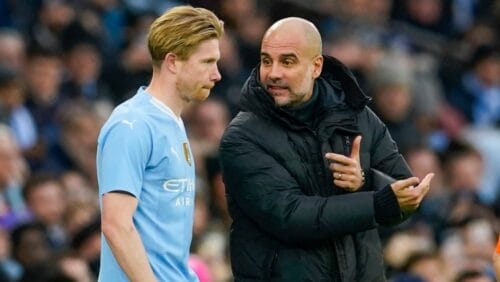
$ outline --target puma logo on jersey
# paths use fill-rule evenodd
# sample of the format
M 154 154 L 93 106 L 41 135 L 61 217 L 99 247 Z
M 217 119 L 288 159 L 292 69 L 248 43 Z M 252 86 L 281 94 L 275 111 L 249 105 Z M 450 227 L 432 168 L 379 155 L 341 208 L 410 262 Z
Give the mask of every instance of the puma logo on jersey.
M 122 120 L 121 123 L 128 125 L 132 130 L 133 128 L 133 124 L 137 121 L 135 120 L 134 120 L 131 122 L 127 120 Z

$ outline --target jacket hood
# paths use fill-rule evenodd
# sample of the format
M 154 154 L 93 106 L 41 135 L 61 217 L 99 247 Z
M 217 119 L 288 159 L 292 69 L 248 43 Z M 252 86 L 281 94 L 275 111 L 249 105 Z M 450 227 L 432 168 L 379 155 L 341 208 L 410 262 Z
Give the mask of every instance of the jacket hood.
M 347 111 L 351 113 L 361 111 L 371 99 L 363 93 L 353 74 L 347 67 L 334 57 L 324 55 L 324 60 L 322 72 L 320 76 L 315 83 L 320 83 L 323 89 L 338 89 L 338 91 L 321 91 L 319 95 L 323 96 L 324 92 L 329 96 L 337 95 L 337 97 L 329 97 L 327 103 L 322 103 L 326 108 L 321 110 L 335 109 L 340 112 Z M 274 100 L 267 92 L 264 87 L 260 82 L 259 75 L 259 64 L 252 71 L 250 76 L 242 88 L 242 97 L 240 103 L 242 111 L 249 111 L 266 118 L 278 119 L 290 124 L 289 120 L 293 118 L 286 112 L 274 104 Z M 320 97 L 321 101 L 326 97 Z

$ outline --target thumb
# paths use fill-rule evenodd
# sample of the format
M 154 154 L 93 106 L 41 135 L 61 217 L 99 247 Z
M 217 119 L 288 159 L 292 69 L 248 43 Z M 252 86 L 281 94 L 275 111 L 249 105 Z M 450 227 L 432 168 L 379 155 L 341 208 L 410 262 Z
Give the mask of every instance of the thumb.
M 350 157 L 359 161 L 360 157 L 360 149 L 361 139 L 362 139 L 361 135 L 357 135 L 359 136 L 356 136 L 353 142 L 352 148 L 351 152 Z

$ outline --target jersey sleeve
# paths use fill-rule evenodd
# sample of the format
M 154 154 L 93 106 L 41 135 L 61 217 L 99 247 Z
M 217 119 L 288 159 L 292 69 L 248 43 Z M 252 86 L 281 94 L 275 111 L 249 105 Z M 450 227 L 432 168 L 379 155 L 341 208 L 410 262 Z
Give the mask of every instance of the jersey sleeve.
M 150 132 L 147 126 L 144 122 L 137 120 L 130 121 L 126 120 L 121 120 L 112 125 L 101 137 L 98 146 L 98 151 L 97 166 L 99 178 L 99 191 L 101 195 L 114 191 L 120 191 L 130 193 L 138 199 L 142 190 L 144 174 L 151 150 Z

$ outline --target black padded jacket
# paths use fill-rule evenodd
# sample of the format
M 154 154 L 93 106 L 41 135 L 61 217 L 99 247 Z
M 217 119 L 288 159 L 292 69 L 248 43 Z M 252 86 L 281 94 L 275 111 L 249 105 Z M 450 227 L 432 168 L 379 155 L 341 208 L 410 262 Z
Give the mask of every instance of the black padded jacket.
M 366 105 L 370 99 L 363 94 L 351 72 L 335 58 L 325 56 L 322 74 L 316 81 L 319 97 L 314 123 L 309 127 L 275 105 L 273 99 L 267 94 L 258 79 L 258 67 L 254 71 L 242 89 L 241 111 L 228 126 L 221 142 L 220 153 L 229 211 L 233 220 L 230 236 L 230 251 L 233 274 L 236 281 L 385 281 L 382 250 L 376 227 L 380 224 L 375 217 L 374 198 L 376 187 L 372 187 L 370 178 L 358 192 L 349 193 L 335 186 L 324 155 L 328 152 L 349 154 L 355 135 L 362 135 L 360 158 L 363 169 L 375 168 L 397 179 L 407 178 L 412 174 L 384 125 Z M 387 220 L 391 222 L 402 220 L 396 198 L 391 190 L 380 202 L 393 212 Z

